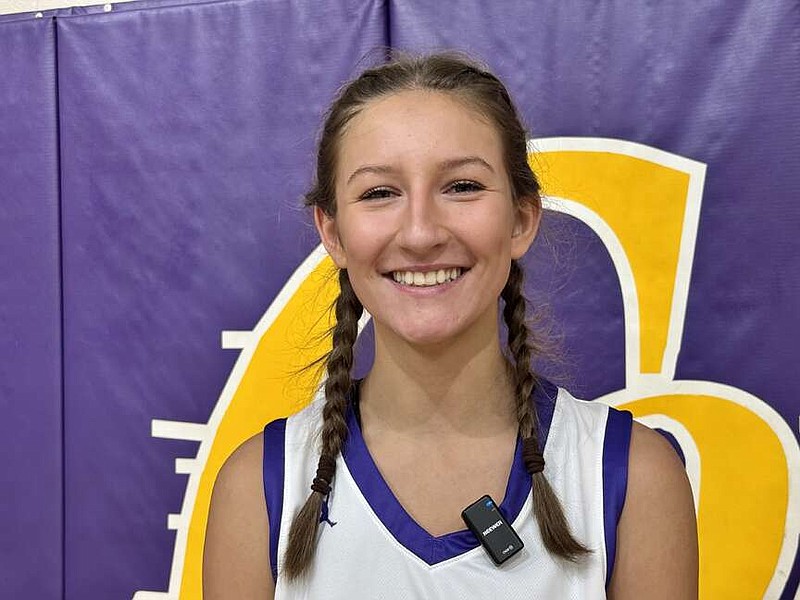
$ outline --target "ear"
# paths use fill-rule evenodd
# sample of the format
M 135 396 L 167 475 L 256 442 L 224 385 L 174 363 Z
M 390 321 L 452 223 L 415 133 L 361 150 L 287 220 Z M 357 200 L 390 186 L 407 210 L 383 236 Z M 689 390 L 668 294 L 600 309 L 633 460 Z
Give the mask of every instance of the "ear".
M 511 250 L 512 258 L 517 259 L 521 258 L 528 250 L 536 237 L 541 219 L 542 211 L 540 204 L 535 198 L 528 198 L 524 197 L 519 200 L 518 206 L 516 208 L 515 223 L 512 231 Z
M 326 250 L 338 268 L 343 269 L 347 267 L 346 260 L 346 256 L 340 240 L 337 225 L 334 217 L 327 214 L 318 206 L 314 206 L 314 221 L 322 243 Z

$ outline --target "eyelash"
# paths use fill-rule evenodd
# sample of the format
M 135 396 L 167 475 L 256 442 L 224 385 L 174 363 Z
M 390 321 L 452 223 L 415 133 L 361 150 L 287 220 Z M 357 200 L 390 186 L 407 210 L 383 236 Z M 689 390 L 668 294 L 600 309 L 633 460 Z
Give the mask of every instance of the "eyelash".
M 447 189 L 459 194 L 466 193 L 474 193 L 486 189 L 482 185 L 474 181 L 470 180 L 459 180 L 450 184 Z M 461 189 L 460 191 L 456 189 L 458 187 L 466 187 L 469 189 Z
M 480 184 L 471 180 L 458 180 L 449 184 L 445 190 L 450 190 L 457 194 L 465 194 L 474 193 L 486 189 Z M 379 186 L 368 190 L 360 196 L 360 200 L 373 200 L 384 199 L 394 194 L 393 190 L 387 187 Z
M 395 192 L 389 188 L 380 186 L 378 187 L 372 188 L 363 193 L 360 197 L 361 200 L 376 200 L 385 199 Z

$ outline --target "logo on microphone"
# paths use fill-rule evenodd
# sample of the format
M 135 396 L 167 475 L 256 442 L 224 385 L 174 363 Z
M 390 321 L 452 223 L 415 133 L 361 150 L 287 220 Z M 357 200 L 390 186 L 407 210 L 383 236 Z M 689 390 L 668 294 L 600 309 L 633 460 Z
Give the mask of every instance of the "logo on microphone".
M 481 535 L 486 536 L 493 531 L 502 525 L 502 522 L 503 521 L 499 520 L 493 524 L 483 531 Z

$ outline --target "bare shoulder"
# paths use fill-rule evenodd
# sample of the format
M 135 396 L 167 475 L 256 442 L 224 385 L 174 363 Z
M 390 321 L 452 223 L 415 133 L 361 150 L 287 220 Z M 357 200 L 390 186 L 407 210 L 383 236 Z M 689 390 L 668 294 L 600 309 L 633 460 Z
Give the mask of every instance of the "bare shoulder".
M 243 443 L 227 459 L 219 472 L 213 490 L 206 532 L 203 567 L 203 591 L 205 600 L 273 598 L 274 586 L 269 568 L 269 529 L 262 478 L 263 434 L 259 433 Z
M 698 557 L 695 511 L 691 488 L 683 464 L 674 449 L 662 435 L 634 421 L 630 448 L 627 493 L 617 532 L 617 552 L 608 598 L 619 600 L 640 598 L 680 600 L 697 599 Z
M 231 492 L 243 487 L 258 489 L 263 497 L 263 487 L 260 475 L 262 467 L 264 438 L 262 431 L 242 443 L 226 460 L 220 470 L 217 477 L 214 490 Z M 257 476 L 255 482 L 253 475 Z

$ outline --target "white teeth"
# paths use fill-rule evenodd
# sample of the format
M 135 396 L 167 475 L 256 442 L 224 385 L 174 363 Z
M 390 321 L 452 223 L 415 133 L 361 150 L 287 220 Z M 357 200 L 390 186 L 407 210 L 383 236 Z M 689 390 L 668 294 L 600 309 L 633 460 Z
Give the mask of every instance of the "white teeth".
M 406 285 L 424 287 L 432 286 L 448 282 L 456 279 L 462 275 L 462 269 L 456 266 L 455 268 L 441 269 L 434 271 L 424 272 L 402 271 L 396 271 L 392 272 L 392 277 L 395 282 Z

